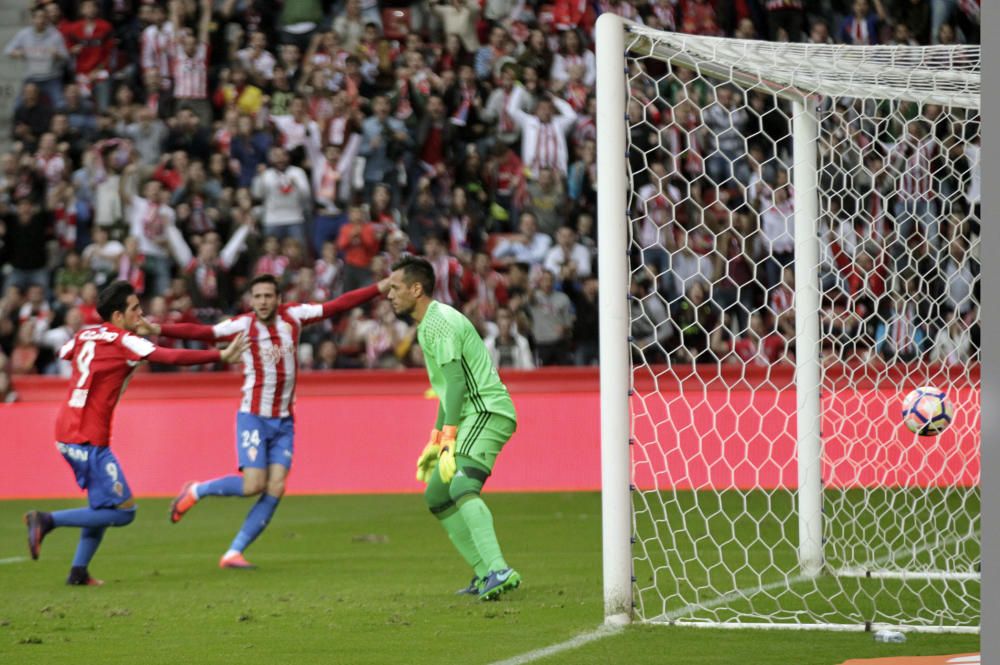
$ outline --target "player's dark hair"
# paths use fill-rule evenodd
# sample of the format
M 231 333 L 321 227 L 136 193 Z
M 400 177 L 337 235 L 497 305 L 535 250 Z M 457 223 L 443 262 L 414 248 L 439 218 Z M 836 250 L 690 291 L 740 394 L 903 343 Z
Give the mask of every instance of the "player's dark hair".
M 133 287 L 129 282 L 122 280 L 118 280 L 110 284 L 101 291 L 98 296 L 96 307 L 98 313 L 104 321 L 110 323 L 113 313 L 118 312 L 124 313 L 127 308 L 129 296 L 134 295 L 135 291 Z
M 411 284 L 417 282 L 421 284 L 424 292 L 428 297 L 432 297 L 435 289 L 435 275 L 433 267 L 428 260 L 419 257 L 411 256 L 406 256 L 395 263 L 392 267 L 392 271 L 402 270 L 404 279 L 407 284 Z
M 248 287 L 248 291 L 252 291 L 253 287 L 258 284 L 264 283 L 273 285 L 276 293 L 279 293 L 279 286 L 277 278 L 273 275 L 268 273 L 264 273 L 254 277 L 250 282 Z

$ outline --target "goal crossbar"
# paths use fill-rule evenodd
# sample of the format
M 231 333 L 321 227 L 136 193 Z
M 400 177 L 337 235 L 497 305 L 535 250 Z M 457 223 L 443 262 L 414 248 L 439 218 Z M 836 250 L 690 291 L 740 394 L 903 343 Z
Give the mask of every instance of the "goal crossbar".
M 632 53 L 652 56 L 692 69 L 705 76 L 768 90 L 773 94 L 792 101 L 813 95 L 820 95 L 863 99 L 890 98 L 926 104 L 931 103 L 978 110 L 980 106 L 981 67 L 979 46 L 945 47 L 814 45 L 743 40 L 660 32 L 622 20 L 630 36 L 626 46 Z M 789 68 L 788 63 L 805 63 L 809 66 Z

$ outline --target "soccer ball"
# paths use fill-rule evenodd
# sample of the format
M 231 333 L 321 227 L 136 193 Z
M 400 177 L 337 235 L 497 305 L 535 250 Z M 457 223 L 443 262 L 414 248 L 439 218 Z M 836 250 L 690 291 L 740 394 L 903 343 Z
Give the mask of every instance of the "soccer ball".
M 945 392 L 940 390 L 933 386 L 924 386 L 911 391 L 903 401 L 902 410 L 903 421 L 909 430 L 921 436 L 932 436 L 940 434 L 951 424 L 953 417 L 953 408 Z

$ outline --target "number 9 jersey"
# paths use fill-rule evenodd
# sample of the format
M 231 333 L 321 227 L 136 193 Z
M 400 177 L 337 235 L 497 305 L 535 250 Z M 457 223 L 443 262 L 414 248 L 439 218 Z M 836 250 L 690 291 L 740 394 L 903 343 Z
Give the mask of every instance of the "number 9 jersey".
M 61 407 L 57 418 L 55 435 L 56 441 L 68 444 L 90 444 L 96 446 L 109 446 L 113 412 L 133 373 L 141 361 L 156 350 L 156 346 L 147 340 L 105 323 L 100 327 L 81 330 L 60 349 L 59 357 L 71 362 L 73 368 L 67 397 Z

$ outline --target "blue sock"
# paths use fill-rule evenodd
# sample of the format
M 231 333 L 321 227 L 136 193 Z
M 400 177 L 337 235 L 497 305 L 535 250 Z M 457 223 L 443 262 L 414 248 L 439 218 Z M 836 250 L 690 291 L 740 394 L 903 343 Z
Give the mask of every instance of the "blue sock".
M 79 543 L 72 563 L 73 567 L 81 567 L 86 568 L 96 552 L 101 542 L 105 531 L 105 527 L 84 527 L 81 531 Z
M 194 494 L 200 499 L 206 496 L 243 496 L 243 478 L 239 475 L 229 475 L 199 483 L 194 486 Z
M 98 528 L 110 526 L 124 526 L 132 522 L 135 517 L 135 508 L 127 509 L 116 509 L 112 508 L 102 509 L 81 508 L 51 512 L 54 527 L 71 527 Z
M 243 525 L 231 544 L 230 549 L 241 553 L 260 535 L 267 525 L 275 511 L 280 499 L 265 493 L 258 500 L 250 510 Z

